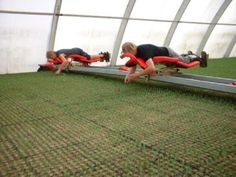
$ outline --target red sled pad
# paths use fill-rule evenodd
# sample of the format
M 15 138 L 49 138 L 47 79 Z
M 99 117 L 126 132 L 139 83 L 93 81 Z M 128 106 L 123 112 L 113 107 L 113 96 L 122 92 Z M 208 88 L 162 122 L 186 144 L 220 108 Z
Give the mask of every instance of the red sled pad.
M 92 60 L 90 60 L 83 56 L 76 54 L 72 54 L 70 55 L 66 58 L 70 58 L 74 60 L 74 61 L 87 63 L 91 63 L 100 61 L 100 58 L 90 59 Z
M 120 58 L 122 59 L 126 57 L 130 58 L 131 59 L 127 61 L 125 65 L 128 67 L 134 66 L 138 64 L 140 67 L 144 69 L 147 68 L 148 65 L 146 63 L 143 59 L 139 58 L 137 58 L 133 55 L 129 53 L 125 53 L 121 55 Z
M 182 62 L 179 58 L 175 57 L 159 56 L 155 57 L 153 59 L 154 64 L 155 63 L 169 64 L 173 64 L 177 67 L 184 68 L 189 68 L 200 65 L 200 61 L 194 61 L 187 63 Z
M 55 57 L 57 58 L 51 59 L 50 58 L 46 61 L 48 62 L 44 64 L 39 64 L 40 68 L 40 69 L 45 70 L 43 69 L 54 71 L 56 67 L 54 66 L 61 64 L 62 62 L 62 61 L 59 57 Z
M 153 57 L 153 59 L 152 59 L 155 64 L 159 63 L 167 65 L 169 64 L 174 65 L 177 67 L 184 68 L 190 68 L 196 66 L 197 66 L 201 63 L 198 61 L 193 61 L 189 63 L 185 63 L 183 62 L 178 58 L 174 57 L 160 56 L 155 56 L 157 57 Z M 125 53 L 120 56 L 122 59 L 126 57 L 130 58 L 130 60 L 126 62 L 126 64 L 125 65 L 129 67 L 129 66 L 133 66 L 137 64 L 142 68 L 144 69 L 147 68 L 147 65 L 145 61 L 141 58 L 137 58 L 133 55 L 129 53 Z
M 62 61 L 59 57 L 55 57 L 57 58 L 51 59 L 50 58 L 46 61 L 48 61 L 48 63 L 59 64 L 63 63 L 62 62 Z
M 48 58 L 50 59 L 48 59 L 46 64 L 39 64 L 40 68 L 44 69 L 53 70 L 51 71 L 55 70 L 55 65 L 58 65 L 64 62 L 58 57 L 57 57 L 53 59 Z M 67 55 L 66 59 L 70 58 L 75 61 L 80 62 L 87 63 L 91 63 L 100 61 L 100 58 L 97 58 L 89 60 L 85 57 L 77 54 L 72 54 L 68 56 Z
M 40 68 L 49 70 L 54 71 L 55 69 L 54 65 L 56 65 L 54 63 L 50 62 L 49 62 L 45 64 L 39 64 Z

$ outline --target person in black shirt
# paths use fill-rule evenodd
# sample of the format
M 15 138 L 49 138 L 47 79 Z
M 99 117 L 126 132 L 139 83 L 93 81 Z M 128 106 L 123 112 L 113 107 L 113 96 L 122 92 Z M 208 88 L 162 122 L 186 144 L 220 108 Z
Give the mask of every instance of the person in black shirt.
M 89 60 L 91 59 L 100 58 L 102 62 L 104 60 L 109 60 L 110 54 L 107 52 L 100 52 L 99 54 L 95 55 L 90 55 L 86 52 L 79 48 L 72 48 L 70 49 L 63 49 L 56 51 L 47 51 L 47 54 L 46 52 L 47 59 L 53 59 L 57 57 L 60 58 L 61 62 L 62 62 L 59 66 L 56 72 L 55 73 L 56 75 L 60 74 L 61 71 L 67 66 L 69 62 L 66 58 L 68 56 L 72 54 L 77 54 L 85 57 Z
M 125 78 L 125 83 L 127 83 L 134 79 L 144 75 L 155 75 L 156 73 L 156 68 L 154 63 L 152 60 L 153 57 L 160 56 L 165 56 L 179 58 L 182 62 L 187 63 L 188 63 L 195 60 L 200 61 L 200 66 L 203 67 L 207 67 L 207 59 L 208 55 L 204 51 L 201 53 L 201 57 L 194 54 L 190 51 L 186 54 L 184 55 L 180 55 L 177 53 L 172 49 L 168 47 L 161 47 L 151 44 L 144 44 L 137 46 L 133 43 L 131 42 L 127 42 L 122 45 L 122 53 L 130 53 L 134 55 L 135 57 L 144 59 L 144 60 L 148 66 L 147 68 L 139 72 L 135 73 L 136 69 L 136 65 L 130 66 L 129 67 L 128 73 Z

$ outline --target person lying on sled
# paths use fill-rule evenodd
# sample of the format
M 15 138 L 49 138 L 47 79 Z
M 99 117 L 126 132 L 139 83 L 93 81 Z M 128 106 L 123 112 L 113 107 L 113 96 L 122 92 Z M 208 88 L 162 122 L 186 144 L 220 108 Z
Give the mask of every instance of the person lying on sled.
M 94 59 L 100 59 L 100 61 L 109 60 L 110 56 L 111 55 L 107 52 L 100 52 L 100 53 L 95 55 L 91 55 L 86 52 L 83 50 L 79 48 L 72 48 L 70 49 L 63 49 L 56 51 L 47 51 L 46 55 L 47 57 L 47 59 L 51 59 L 60 58 L 61 62 L 61 63 L 58 67 L 58 68 L 55 73 L 56 75 L 60 74 L 61 71 L 67 66 L 69 62 L 66 57 L 70 55 L 75 54 L 80 55 L 85 57 L 89 60 Z
M 180 55 L 170 48 L 168 47 L 161 47 L 151 44 L 144 44 L 137 46 L 133 43 L 131 42 L 127 42 L 122 45 L 122 53 L 130 53 L 136 57 L 136 58 L 140 58 L 144 59 L 144 60 L 148 66 L 147 68 L 139 72 L 135 73 L 136 69 L 136 65 L 128 66 L 129 68 L 128 73 L 125 78 L 123 82 L 128 83 L 132 80 L 141 76 L 146 75 L 155 75 L 156 73 L 156 68 L 152 58 L 158 56 L 162 56 L 175 57 L 179 58 L 182 62 L 187 63 L 194 61 L 199 61 L 200 63 L 200 67 L 207 67 L 207 64 L 208 54 L 204 51 L 201 52 L 201 56 L 198 56 L 189 51 L 188 54 L 182 55 Z

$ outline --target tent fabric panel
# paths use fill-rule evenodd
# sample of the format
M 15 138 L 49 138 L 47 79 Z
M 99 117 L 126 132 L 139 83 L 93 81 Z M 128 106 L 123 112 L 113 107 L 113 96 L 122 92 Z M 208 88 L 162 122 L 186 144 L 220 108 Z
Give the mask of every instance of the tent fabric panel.
M 224 56 L 226 50 L 236 33 L 236 26 L 218 25 L 220 26 L 216 26 L 211 35 L 209 39 L 206 44 L 205 49 L 206 50 L 210 53 L 212 58 L 220 58 Z M 236 53 L 232 52 L 231 52 L 230 56 L 236 56 Z
M 81 0 L 64 0 L 66 1 L 62 1 L 62 4 L 61 13 L 70 14 L 92 15 L 103 16 L 115 16 L 122 17 L 124 13 L 128 0 L 101 0 L 97 1 L 93 0 L 85 0 L 87 1 Z
M 182 0 L 174 0 L 176 1 L 170 0 L 147 0 L 140 0 L 136 1 L 135 5 L 131 14 L 131 18 L 139 18 L 148 19 L 167 20 L 173 20 L 180 6 L 181 6 Z
M 59 20 L 57 33 L 55 45 L 54 50 L 60 50 L 58 49 L 78 47 L 90 54 L 96 54 L 102 51 L 108 51 L 112 53 L 117 33 L 118 33 L 119 27 L 121 20 L 119 19 L 94 18 L 79 17 L 61 17 Z M 99 64 L 106 65 L 110 63 L 101 63 Z M 95 63 L 92 65 L 96 65 L 99 63 Z
M 56 0 L 23 0 L 25 1 L 19 0 L 1 0 L 0 3 L 0 10 L 15 11 L 19 11 L 36 12 L 46 12 L 53 13 L 54 9 L 54 7 Z
M 45 52 L 47 49 L 49 34 L 51 26 L 50 26 L 52 18 L 49 16 L 22 15 L 17 14 L 1 14 L 0 17 L 1 28 L 0 29 L 0 53 L 1 63 L 0 74 L 9 73 L 32 72 L 37 70 L 39 63 L 46 62 Z M 37 23 L 40 22 L 40 25 Z

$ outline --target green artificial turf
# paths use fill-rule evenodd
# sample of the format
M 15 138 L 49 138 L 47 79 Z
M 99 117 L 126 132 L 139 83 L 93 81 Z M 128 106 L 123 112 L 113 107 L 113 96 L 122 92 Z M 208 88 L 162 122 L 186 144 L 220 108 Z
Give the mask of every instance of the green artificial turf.
M 219 77 L 232 78 L 236 79 L 236 58 L 226 58 L 222 59 L 209 59 L 208 63 L 208 67 L 206 68 L 197 67 L 186 69 L 182 69 L 181 71 L 185 73 L 194 74 L 206 75 Z
M 218 176 L 223 177 L 236 176 L 236 105 L 232 95 L 222 96 L 222 95 L 197 92 L 179 87 L 175 88 L 160 84 L 150 84 L 139 82 L 133 82 L 127 85 L 123 83 L 123 79 L 119 77 L 107 77 L 91 75 L 63 73 L 56 78 L 51 72 L 40 72 L 23 74 L 0 75 L 0 176 L 100 176 L 136 176 L 140 177 L 145 176 Z

